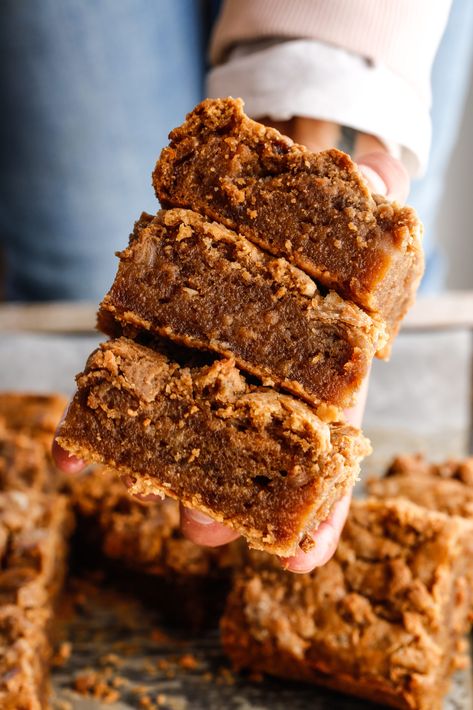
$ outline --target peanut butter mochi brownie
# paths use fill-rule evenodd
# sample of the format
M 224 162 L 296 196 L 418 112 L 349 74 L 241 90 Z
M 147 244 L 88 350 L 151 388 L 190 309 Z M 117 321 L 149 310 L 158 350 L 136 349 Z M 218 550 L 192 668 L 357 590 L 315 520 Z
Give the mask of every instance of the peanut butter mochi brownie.
M 430 509 L 453 515 L 457 515 L 473 520 L 473 457 L 462 459 L 451 459 L 437 464 L 428 462 L 422 454 L 396 456 L 383 477 L 370 479 L 365 484 L 370 495 L 377 498 L 404 498 Z
M 371 194 L 366 183 L 349 156 L 337 150 L 330 150 L 314 154 L 279 133 L 250 119 L 244 114 L 242 100 L 228 99 L 206 99 L 188 115 L 184 124 L 170 132 L 170 144 L 162 151 L 153 175 L 153 185 L 163 207 L 181 207 L 190 208 L 235 230 L 276 256 L 284 256 L 327 287 L 372 313 L 381 314 L 392 336 L 397 332 L 401 320 L 412 303 L 423 269 L 423 257 L 420 243 L 421 225 L 413 209 L 389 202 L 384 198 Z M 389 344 L 379 352 L 385 355 L 389 352 Z
M 270 256 L 241 236 L 188 210 L 175 209 L 161 212 L 155 217 L 143 215 L 137 223 L 128 248 L 120 254 L 120 265 L 114 284 L 102 303 L 99 314 L 99 327 L 109 335 L 115 335 L 124 329 L 147 330 L 191 347 L 211 350 L 236 359 L 237 366 L 262 379 L 265 384 L 276 384 L 314 404 L 327 403 L 341 408 L 350 406 L 367 373 L 374 354 L 386 341 L 385 328 L 381 321 L 377 322 L 357 306 L 344 300 L 333 291 L 322 295 L 312 279 L 284 259 Z
M 0 707 L 5 710 L 42 710 L 47 707 L 48 677 L 47 670 L 51 654 L 48 633 L 55 599 L 61 587 L 65 571 L 67 541 L 72 525 L 68 499 L 64 496 L 33 491 L 12 490 L 0 494 Z
M 294 398 L 248 382 L 230 359 L 218 360 L 206 365 L 193 365 L 186 350 L 179 363 L 155 343 L 152 349 L 125 338 L 106 342 L 90 356 L 85 371 L 77 377 L 78 390 L 59 431 L 58 441 L 66 450 L 85 459 L 110 466 L 129 478 L 131 493 L 168 495 L 225 523 L 247 538 L 250 546 L 285 556 L 293 554 L 299 545 L 305 547 L 313 544 L 309 532 L 326 518 L 331 507 L 353 484 L 358 475 L 360 459 L 370 451 L 368 443 L 357 429 L 342 423 L 325 423 L 304 403 Z
M 236 667 L 319 684 L 393 707 L 414 710 L 440 710 L 453 671 L 465 663 L 465 642 L 472 591 L 464 576 L 465 559 L 472 553 L 472 522 L 430 511 L 406 501 L 379 501 L 371 499 L 353 503 L 337 552 L 328 564 L 305 575 L 292 575 L 285 572 L 268 556 L 252 552 L 253 564 L 236 576 L 221 625 L 223 645 Z

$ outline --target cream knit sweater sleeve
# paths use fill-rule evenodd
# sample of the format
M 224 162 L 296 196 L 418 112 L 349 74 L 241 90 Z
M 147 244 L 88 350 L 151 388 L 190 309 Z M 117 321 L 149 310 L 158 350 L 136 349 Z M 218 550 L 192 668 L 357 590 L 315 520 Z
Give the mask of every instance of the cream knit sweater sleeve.
M 430 142 L 430 75 L 432 63 L 448 17 L 451 0 L 225 0 L 212 37 L 210 54 L 213 67 L 208 76 L 208 94 L 212 96 L 237 95 L 245 99 L 247 112 L 254 117 L 265 115 L 277 120 L 299 115 L 335 121 L 343 125 L 376 135 L 404 162 L 412 175 L 421 173 L 427 161 Z

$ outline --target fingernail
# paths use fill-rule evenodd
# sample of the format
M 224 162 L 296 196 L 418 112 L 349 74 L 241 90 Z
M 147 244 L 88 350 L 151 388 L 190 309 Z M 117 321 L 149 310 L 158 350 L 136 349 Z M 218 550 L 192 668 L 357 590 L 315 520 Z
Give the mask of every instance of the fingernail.
M 387 195 L 387 187 L 385 182 L 380 176 L 374 169 L 367 165 L 360 164 L 359 168 L 362 173 L 367 180 L 371 191 L 373 193 L 385 196 Z
M 211 518 L 205 514 L 199 511 L 194 509 L 186 508 L 185 510 L 186 516 L 192 520 L 192 521 L 201 525 L 210 525 L 216 522 Z
M 158 495 L 152 494 L 135 494 L 135 496 L 134 497 L 143 502 L 153 502 L 162 501 L 162 497 Z

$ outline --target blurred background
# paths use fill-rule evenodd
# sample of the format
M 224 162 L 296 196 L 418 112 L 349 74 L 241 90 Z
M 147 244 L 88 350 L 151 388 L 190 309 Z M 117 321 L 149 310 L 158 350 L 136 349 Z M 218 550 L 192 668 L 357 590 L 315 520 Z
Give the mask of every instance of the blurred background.
M 470 81 L 469 91 L 458 139 L 451 158 L 447 174 L 444 194 L 438 220 L 439 241 L 445 252 L 447 260 L 446 287 L 453 290 L 473 288 L 473 222 L 471 214 L 471 206 L 473 198 L 472 166 L 473 162 L 473 82 Z

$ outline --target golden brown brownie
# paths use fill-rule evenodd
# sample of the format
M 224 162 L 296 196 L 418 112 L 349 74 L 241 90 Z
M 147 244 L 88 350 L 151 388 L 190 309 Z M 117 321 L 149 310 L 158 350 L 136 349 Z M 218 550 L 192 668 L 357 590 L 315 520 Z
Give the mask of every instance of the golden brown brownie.
M 328 288 L 334 289 L 370 312 L 382 314 L 392 335 L 398 331 L 400 321 L 412 303 L 423 269 L 423 257 L 420 242 L 422 229 L 414 210 L 372 195 L 355 165 L 347 155 L 335 149 L 314 154 L 273 129 L 251 120 L 243 113 L 243 101 L 227 98 L 202 101 L 188 116 L 184 124 L 170 132 L 170 145 L 163 150 L 153 175 L 154 187 L 163 207 L 187 207 L 218 221 L 240 233 L 277 256 L 284 256 Z
M 370 495 L 379 498 L 390 498 L 397 497 L 404 498 L 432 510 L 436 510 L 451 515 L 458 515 L 473 520 L 473 457 L 462 459 L 451 459 L 438 464 L 428 462 L 422 454 L 399 456 L 395 458 L 382 478 L 373 478 L 367 481 L 366 485 Z
M 332 291 L 322 296 L 313 280 L 284 259 L 270 256 L 241 236 L 188 210 L 161 211 L 154 219 L 144 214 L 137 224 L 128 248 L 120 254 L 120 266 L 112 288 L 101 304 L 99 327 L 110 335 L 117 335 L 124 328 L 147 330 L 191 347 L 210 350 L 235 359 L 239 367 L 262 379 L 267 384 L 277 384 L 316 405 L 324 401 L 341 408 L 353 404 L 354 396 L 367 374 L 373 356 L 385 342 L 385 328 L 352 303 L 345 301 Z
M 429 511 L 406 501 L 368 501 L 354 501 L 337 553 L 328 564 L 305 575 L 293 575 L 283 571 L 269 558 L 253 553 L 254 565 L 237 575 L 221 625 L 223 645 L 236 667 L 320 684 L 393 707 L 415 710 L 440 710 L 452 671 L 464 662 L 464 636 L 468 627 L 468 615 L 472 592 L 464 577 L 465 558 L 471 553 L 472 522 Z
M 21 489 L 50 490 L 61 488 L 64 482 L 63 476 L 55 468 L 50 451 L 55 430 L 66 405 L 66 398 L 56 394 L 42 395 L 23 393 L 0 392 L 0 490 Z
M 150 502 L 141 501 L 128 493 L 126 487 L 114 471 L 100 466 L 96 466 L 85 474 L 77 477 L 72 482 L 72 502 L 78 517 L 79 534 L 83 540 L 86 536 L 92 544 L 99 547 L 106 558 L 118 561 L 128 568 L 151 575 L 192 577 L 210 575 L 214 572 L 238 565 L 243 547 L 236 543 L 219 548 L 208 548 L 192 543 L 183 536 L 179 527 L 179 508 L 176 501 L 168 498 Z
M 86 460 L 104 464 L 131 478 L 131 493 L 168 495 L 225 523 L 244 536 L 252 547 L 283 555 L 291 555 L 299 545 L 312 544 L 308 532 L 326 518 L 331 507 L 352 485 L 358 473 L 360 459 L 370 451 L 368 443 L 357 429 L 341 423 L 326 424 L 308 406 L 294 398 L 263 387 L 250 385 L 230 360 L 218 360 L 209 365 L 186 366 L 160 352 L 121 337 L 104 344 L 90 356 L 85 371 L 77 377 L 78 390 L 59 431 L 58 441 L 67 450 Z
M 33 490 L 47 490 L 53 488 L 57 479 L 49 454 L 42 442 L 32 438 L 26 434 L 8 429 L 5 421 L 0 418 L 0 491 L 19 489 Z
M 9 710 L 39 710 L 46 707 L 47 669 L 51 653 L 48 641 L 48 629 L 54 602 L 64 577 L 67 548 L 67 539 L 72 527 L 68 500 L 63 496 L 32 491 L 9 491 L 0 494 L 0 706 Z
M 50 613 L 43 609 L 25 610 L 13 605 L 0 606 L 0 705 L 3 710 L 44 710 L 49 707 L 48 700 L 49 680 L 47 667 L 51 652 L 45 628 L 49 619 Z M 38 623 L 40 615 L 42 623 Z
M 43 394 L 8 392 L 0 392 L 0 418 L 4 419 L 9 429 L 24 432 L 34 437 L 43 433 L 53 435 L 67 404 L 66 398 L 59 394 Z

